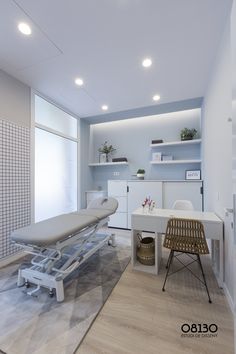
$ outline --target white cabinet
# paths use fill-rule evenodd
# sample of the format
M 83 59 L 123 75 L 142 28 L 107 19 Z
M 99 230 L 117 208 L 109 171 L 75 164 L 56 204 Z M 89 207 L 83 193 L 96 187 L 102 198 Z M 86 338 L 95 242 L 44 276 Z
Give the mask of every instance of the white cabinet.
M 93 200 L 97 198 L 104 197 L 105 197 L 106 192 L 102 190 L 92 190 L 84 192 L 86 193 L 86 205 L 87 207 L 89 203 Z
M 133 211 L 140 207 L 141 207 L 142 203 L 146 197 L 149 198 L 149 197 L 156 202 L 156 206 L 159 208 L 162 208 L 162 182 L 160 181 L 128 181 L 128 228 L 131 228 L 131 215 Z
M 117 210 L 115 214 L 111 216 L 108 225 L 112 227 L 125 228 L 127 228 L 127 181 L 119 180 L 109 180 L 108 183 L 108 196 L 115 197 L 113 198 L 117 199 L 119 205 Z
M 158 208 L 165 208 L 169 209 L 172 208 L 174 201 L 180 199 L 186 199 L 192 202 L 195 210 L 202 210 L 203 195 L 201 193 L 202 181 L 149 181 L 145 180 L 141 181 L 108 180 L 108 196 L 111 196 L 117 199 L 119 205 L 116 213 L 110 217 L 109 226 L 121 228 L 131 228 L 131 215 L 133 211 L 140 207 L 145 198 L 150 196 L 151 199 L 155 201 Z
M 173 182 L 167 181 L 169 182 L 163 182 L 163 208 L 167 209 L 171 209 L 173 205 L 173 203 L 177 200 L 189 200 L 191 201 L 193 205 L 195 210 L 202 211 L 203 199 L 203 195 L 201 194 L 202 190 L 202 182 L 200 181 L 195 182 L 183 181 L 178 182 Z

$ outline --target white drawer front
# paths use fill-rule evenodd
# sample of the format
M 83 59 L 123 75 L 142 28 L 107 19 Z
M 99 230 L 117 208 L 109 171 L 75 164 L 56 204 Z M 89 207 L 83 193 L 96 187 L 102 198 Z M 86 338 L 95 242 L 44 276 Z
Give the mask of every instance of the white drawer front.
M 127 197 L 114 197 L 118 202 L 118 207 L 117 212 L 120 212 L 127 213 Z
M 109 180 L 108 183 L 108 196 L 115 196 L 113 197 L 120 196 L 126 196 L 127 194 L 127 181 L 115 180 Z
M 123 228 L 127 228 L 127 213 L 122 213 L 116 212 L 114 215 L 110 216 L 110 220 L 108 224 L 109 226 L 114 227 Z

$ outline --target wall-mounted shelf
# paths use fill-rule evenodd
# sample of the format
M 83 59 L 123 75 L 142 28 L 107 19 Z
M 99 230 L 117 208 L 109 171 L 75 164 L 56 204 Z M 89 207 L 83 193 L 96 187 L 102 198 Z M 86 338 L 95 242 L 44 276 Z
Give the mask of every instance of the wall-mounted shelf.
M 127 165 L 130 163 L 126 162 L 108 162 L 106 163 L 88 163 L 90 164 L 88 166 L 92 167 L 101 166 L 106 166 L 121 165 Z
M 186 164 L 201 163 L 202 161 L 198 159 L 191 159 L 193 160 L 187 159 L 189 160 L 175 160 L 159 161 L 150 161 L 151 164 L 157 164 L 161 165 L 166 164 Z
M 150 147 L 156 147 L 160 148 L 158 147 L 176 146 L 188 145 L 199 144 L 201 143 L 201 139 L 195 139 L 191 140 L 181 141 L 170 142 L 155 144 L 150 144 Z

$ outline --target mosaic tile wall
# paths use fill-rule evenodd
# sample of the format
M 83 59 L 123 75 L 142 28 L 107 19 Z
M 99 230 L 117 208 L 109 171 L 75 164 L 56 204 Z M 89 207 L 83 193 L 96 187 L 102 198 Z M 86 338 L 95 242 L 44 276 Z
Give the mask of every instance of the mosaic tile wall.
M 30 203 L 30 130 L 26 127 L 21 127 L 9 122 L 0 119 L 0 259 L 16 253 L 19 249 L 10 243 L 10 233 L 14 230 L 29 224 L 31 208 Z

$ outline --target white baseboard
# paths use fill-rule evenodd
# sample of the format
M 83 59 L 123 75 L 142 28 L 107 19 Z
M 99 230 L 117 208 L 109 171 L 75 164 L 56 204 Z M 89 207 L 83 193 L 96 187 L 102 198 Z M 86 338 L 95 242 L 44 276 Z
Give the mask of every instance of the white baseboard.
M 16 254 L 8 256 L 9 257 L 4 257 L 4 258 L 0 260 L 0 268 L 1 268 L 21 258 L 25 255 L 24 251 L 20 251 L 16 253 Z
M 233 300 L 226 285 L 225 286 L 225 282 L 223 285 L 223 289 L 228 303 L 232 313 L 235 318 L 235 308 Z

